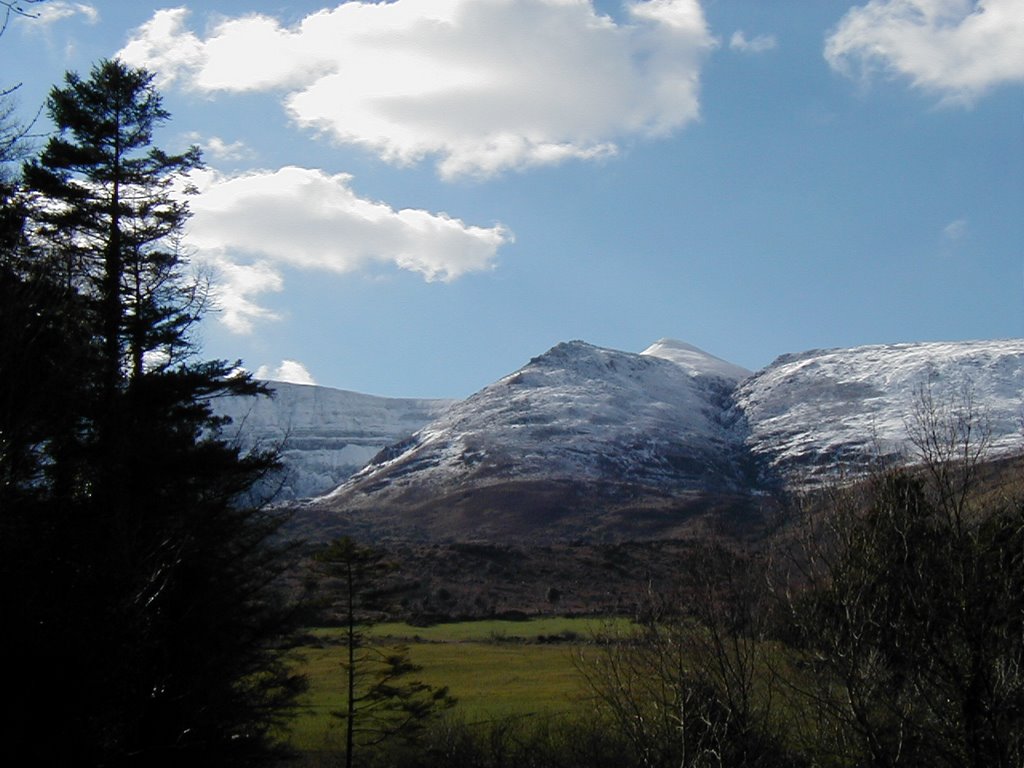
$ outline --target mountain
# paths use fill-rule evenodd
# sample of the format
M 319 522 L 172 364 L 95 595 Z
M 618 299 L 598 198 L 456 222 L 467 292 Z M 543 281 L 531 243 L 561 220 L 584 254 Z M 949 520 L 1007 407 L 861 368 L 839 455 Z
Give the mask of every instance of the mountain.
M 504 536 L 537 526 L 567 536 L 615 535 L 622 527 L 633 528 L 651 510 L 659 510 L 653 522 L 659 530 L 682 522 L 712 494 L 720 503 L 749 486 L 749 471 L 742 448 L 727 421 L 733 388 L 749 372 L 688 345 L 663 339 L 641 354 L 605 349 L 578 341 L 561 344 L 453 407 L 409 439 L 385 450 L 349 481 L 310 508 L 345 511 L 373 526 L 386 525 L 428 538 L 454 537 L 469 528 L 481 536 Z
M 562 343 L 469 398 L 455 404 L 409 438 L 385 449 L 340 487 L 301 508 L 307 525 L 324 532 L 426 540 L 533 538 L 550 540 L 648 538 L 676 535 L 700 525 L 754 525 L 771 492 L 786 484 L 820 482 L 828 477 L 859 472 L 875 453 L 893 454 L 906 449 L 908 424 L 923 392 L 941 409 L 956 407 L 968 392 L 975 411 L 988 419 L 993 454 L 1022 447 L 1020 420 L 1024 396 L 1024 340 L 881 345 L 786 355 L 754 374 L 685 343 L 664 339 L 638 354 L 600 348 L 578 341 Z
M 744 441 L 766 475 L 789 484 L 814 482 L 863 470 L 876 456 L 913 458 L 914 447 L 910 439 L 915 427 L 915 413 L 928 398 L 938 413 L 956 417 L 971 411 L 978 422 L 973 439 L 987 441 L 987 452 L 995 457 L 1024 447 L 1024 339 L 1007 340 L 946 343 L 907 343 L 812 351 L 781 356 L 764 369 L 743 381 L 734 393 L 733 411 L 745 436 Z
M 246 450 L 256 447 L 279 449 L 284 467 L 284 477 L 273 479 L 282 483 L 274 501 L 283 501 L 314 496 L 330 491 L 362 467 L 381 450 L 420 429 L 453 404 L 454 400 L 385 398 L 317 386 L 278 382 L 267 382 L 273 393 L 272 397 L 227 397 L 216 400 L 213 407 L 218 415 L 230 417 L 233 422 L 226 429 L 226 437 L 237 440 Z
M 662 338 L 649 347 L 640 354 L 660 358 L 670 361 L 683 368 L 690 376 L 705 379 L 716 378 L 734 385 L 750 376 L 752 371 L 716 357 L 694 346 L 678 340 Z

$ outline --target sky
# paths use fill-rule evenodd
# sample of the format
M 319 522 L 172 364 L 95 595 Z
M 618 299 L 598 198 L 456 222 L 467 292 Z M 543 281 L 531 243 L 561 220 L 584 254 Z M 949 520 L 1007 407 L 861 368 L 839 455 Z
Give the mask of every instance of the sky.
M 0 39 L 0 73 L 18 88 L 17 106 L 42 143 L 48 130 L 45 97 L 69 70 L 85 75 L 101 59 L 116 57 L 151 71 L 171 116 L 155 141 L 168 152 L 199 144 L 207 166 L 196 174 L 186 241 L 192 262 L 215 279 L 217 306 L 200 328 L 203 357 L 239 360 L 258 375 L 385 396 L 466 397 L 560 342 L 574 339 L 637 353 L 662 337 L 679 339 L 754 371 L 785 352 L 880 343 L 1024 337 L 1024 0 L 402 0 L 340 3 L 258 0 L 163 5 L 142 0 L 46 1 L 24 6 L 35 18 L 12 18 Z

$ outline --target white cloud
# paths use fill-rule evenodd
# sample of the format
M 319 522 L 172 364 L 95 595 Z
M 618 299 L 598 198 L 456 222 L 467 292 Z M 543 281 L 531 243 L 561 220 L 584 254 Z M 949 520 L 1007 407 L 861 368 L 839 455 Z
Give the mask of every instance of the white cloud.
M 969 103 L 998 85 L 1024 81 L 1024 0 L 872 0 L 866 4 L 849 10 L 826 41 L 825 57 L 832 67 L 845 74 L 869 77 L 879 71 L 909 78 L 914 86 L 936 92 L 949 102 Z
M 628 20 L 620 23 L 597 13 L 590 0 L 396 0 L 388 3 L 350 2 L 306 16 L 297 26 L 286 28 L 269 16 L 253 15 L 222 20 L 203 39 L 186 28 L 186 9 L 159 10 L 119 54 L 125 61 L 158 71 L 164 83 L 180 79 L 201 92 L 279 90 L 294 121 L 344 143 L 362 146 L 394 163 L 411 163 L 435 156 L 442 176 L 489 175 L 509 169 L 608 156 L 625 136 L 662 136 L 697 118 L 700 64 L 714 45 L 698 0 L 638 0 L 627 4 Z
M 961 218 L 953 221 L 946 225 L 943 229 L 943 237 L 949 241 L 959 241 L 965 238 L 968 233 L 968 220 Z
M 212 270 L 214 275 L 215 309 L 222 324 L 235 333 L 244 334 L 252 332 L 257 321 L 276 321 L 282 319 L 281 315 L 259 304 L 256 299 L 263 294 L 281 292 L 284 288 L 283 277 L 274 265 L 266 261 L 239 261 L 236 256 L 225 251 L 208 250 L 197 254 L 197 259 Z
M 84 3 L 65 2 L 61 0 L 44 3 L 38 6 L 34 6 L 28 11 L 35 24 L 49 25 L 65 19 L 80 15 L 90 24 L 96 24 L 99 19 L 99 13 L 95 7 Z
M 777 39 L 772 35 L 758 35 L 748 40 L 743 30 L 737 30 L 732 34 L 729 44 L 730 49 L 744 53 L 756 54 L 765 52 L 777 48 Z
M 188 224 L 188 239 L 199 260 L 212 266 L 217 274 L 218 298 L 222 321 L 235 332 L 251 332 L 255 320 L 276 318 L 257 302 L 258 295 L 283 289 L 282 267 L 342 273 L 389 265 L 421 274 L 427 281 L 449 281 L 470 272 L 492 269 L 498 248 L 512 240 L 512 234 L 500 225 L 487 228 L 469 225 L 443 214 L 414 209 L 395 210 L 386 204 L 359 198 L 350 186 L 351 178 L 348 174 L 329 175 L 317 169 L 287 167 L 274 171 L 257 171 L 228 177 L 208 169 L 191 174 L 200 194 L 189 200 L 193 215 Z
M 165 87 L 174 81 L 180 73 L 201 65 L 203 57 L 203 46 L 194 34 L 185 31 L 183 26 L 189 12 L 184 8 L 157 10 L 151 19 L 139 28 L 127 45 L 117 53 L 116 57 L 131 65 L 144 66 L 155 74 L 157 86 Z
M 284 359 L 278 367 L 272 368 L 266 365 L 260 366 L 255 373 L 255 378 L 259 379 L 300 384 L 314 385 L 316 382 L 303 364 L 297 361 Z
M 212 158 L 221 161 L 237 161 L 251 158 L 254 154 L 250 147 L 243 141 L 228 142 L 217 136 L 203 137 L 197 133 L 191 133 L 188 137 L 190 141 L 199 144 L 203 152 L 204 159 Z

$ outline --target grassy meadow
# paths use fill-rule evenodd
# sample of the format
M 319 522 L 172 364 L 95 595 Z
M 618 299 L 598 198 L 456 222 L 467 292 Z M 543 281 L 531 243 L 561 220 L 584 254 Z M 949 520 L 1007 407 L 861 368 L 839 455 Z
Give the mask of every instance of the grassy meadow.
M 599 636 L 627 632 L 632 624 L 626 619 L 593 619 L 552 617 L 523 621 L 473 621 L 419 627 L 401 623 L 386 623 L 373 626 L 366 633 L 383 647 L 399 645 L 407 647 L 411 661 L 424 669 L 415 678 L 437 687 L 446 686 L 458 702 L 451 714 L 471 723 L 509 716 L 578 711 L 588 696 L 573 661 L 581 646 Z M 298 668 L 308 676 L 310 688 L 290 729 L 290 743 L 301 751 L 337 750 L 343 743 L 342 721 L 329 713 L 344 706 L 343 685 L 344 634 L 341 628 L 318 628 L 310 631 L 308 644 L 302 648 Z

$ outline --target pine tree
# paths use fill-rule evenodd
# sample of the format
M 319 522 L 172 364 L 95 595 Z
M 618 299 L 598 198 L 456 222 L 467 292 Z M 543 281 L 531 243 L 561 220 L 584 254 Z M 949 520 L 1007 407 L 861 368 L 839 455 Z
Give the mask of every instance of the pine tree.
M 390 739 L 413 741 L 430 720 L 456 703 L 446 687 L 437 688 L 411 677 L 423 669 L 410 661 L 407 647 L 386 647 L 376 644 L 366 636 L 365 631 L 380 608 L 376 603 L 381 597 L 381 580 L 391 568 L 382 550 L 358 544 L 348 536 L 334 541 L 315 556 L 329 575 L 336 579 L 340 599 L 338 608 L 344 622 L 346 655 L 342 665 L 344 672 L 344 708 L 331 713 L 345 723 L 346 735 L 345 767 L 353 767 L 357 748 L 376 746 Z
M 17 630 L 16 651 L 37 660 L 39 673 L 15 724 L 15 744 L 36 747 L 41 728 L 66 765 L 251 764 L 277 754 L 272 731 L 300 688 L 283 663 L 279 647 L 293 613 L 275 586 L 287 548 L 271 542 L 282 521 L 253 502 L 250 488 L 277 465 L 272 455 L 242 453 L 219 436 L 223 423 L 212 415 L 210 400 L 223 394 L 259 394 L 257 384 L 224 361 L 196 362 L 189 334 L 203 311 L 203 285 L 188 278 L 177 246 L 189 211 L 179 194 L 187 189 L 187 173 L 200 165 L 198 149 L 170 155 L 152 145 L 154 132 L 168 117 L 148 72 L 104 60 L 84 79 L 71 72 L 49 98 L 49 114 L 59 131 L 23 172 L 29 221 L 4 256 L 11 291 L 26 297 L 21 306 L 2 309 L 4 323 L 27 319 L 40 327 L 31 340 L 40 392 L 72 381 L 70 402 L 56 404 L 53 417 L 31 416 L 17 444 L 19 469 L 3 492 L 5 529 L 18 533 L 0 544 Z M 0 384 L 15 400 L 35 400 L 23 377 L 18 389 Z M 18 360 L 4 358 L 4 366 L 13 371 Z M 35 281 L 44 288 L 25 292 Z

